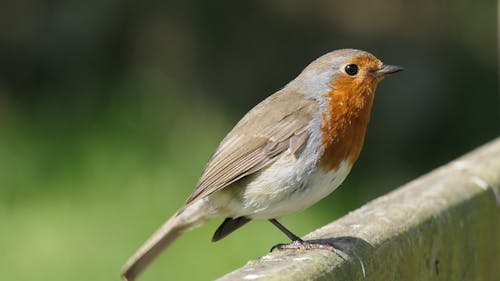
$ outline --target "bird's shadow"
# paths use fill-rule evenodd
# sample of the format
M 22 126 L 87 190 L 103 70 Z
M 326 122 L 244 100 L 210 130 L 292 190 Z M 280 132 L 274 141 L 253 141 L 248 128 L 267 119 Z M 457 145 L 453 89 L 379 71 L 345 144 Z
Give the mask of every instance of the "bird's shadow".
M 366 255 L 362 254 L 373 250 L 374 247 L 368 242 L 365 240 L 357 237 L 349 236 L 343 236 L 339 237 L 335 237 L 331 238 L 319 239 L 306 240 L 303 241 L 312 244 L 328 245 L 332 247 L 336 250 L 335 253 L 344 260 L 348 259 L 339 252 L 339 251 L 348 256 L 348 258 L 353 258 L 357 259 L 361 268 L 362 274 L 364 279 L 366 276 L 365 265 L 361 257 Z
M 354 254 L 357 252 L 361 252 L 374 248 L 371 244 L 365 240 L 357 237 L 349 236 L 343 236 L 339 237 L 335 237 L 331 238 L 319 239 L 306 240 L 304 241 L 313 244 L 318 244 L 329 245 L 349 255 Z

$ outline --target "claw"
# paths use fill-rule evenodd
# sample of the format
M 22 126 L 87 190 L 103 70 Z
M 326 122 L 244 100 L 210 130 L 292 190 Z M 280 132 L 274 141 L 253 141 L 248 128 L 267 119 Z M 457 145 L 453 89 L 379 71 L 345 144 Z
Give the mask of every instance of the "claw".
M 277 245 L 272 246 L 269 252 L 273 252 L 273 250 L 277 249 L 281 249 L 282 246 L 287 244 L 281 243 L 279 244 L 275 244 Z
M 331 245 L 327 244 L 311 243 L 299 240 L 296 240 L 291 243 L 287 244 L 282 243 L 273 246 L 270 251 L 271 253 L 274 249 L 283 250 L 287 249 L 308 250 L 321 249 L 330 251 L 335 253 L 338 254 L 337 250 Z

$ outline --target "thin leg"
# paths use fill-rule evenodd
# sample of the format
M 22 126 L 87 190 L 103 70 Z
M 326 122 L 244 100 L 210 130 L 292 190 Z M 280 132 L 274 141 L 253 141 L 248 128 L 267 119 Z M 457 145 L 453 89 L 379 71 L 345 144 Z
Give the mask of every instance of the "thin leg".
M 294 234 L 286 228 L 275 219 L 269 219 L 269 221 L 279 229 L 293 241 L 298 241 L 303 242 L 303 240 L 299 237 Z
M 311 243 L 303 241 L 302 239 L 294 234 L 286 228 L 275 219 L 269 219 L 269 221 L 279 229 L 293 241 L 289 244 L 277 244 L 271 248 L 271 253 L 275 249 L 283 250 L 286 249 L 291 249 L 308 250 L 319 249 L 328 250 L 337 254 L 338 254 L 336 250 L 332 245 L 326 244 Z
M 312 243 L 300 240 L 301 241 L 297 240 L 291 243 L 287 244 L 278 244 L 274 246 L 271 248 L 271 252 L 275 249 L 283 250 L 286 249 L 307 250 L 312 250 L 321 249 L 330 251 L 335 253 L 339 255 L 340 256 L 337 252 L 337 251 L 332 245 L 326 244 L 322 244 Z

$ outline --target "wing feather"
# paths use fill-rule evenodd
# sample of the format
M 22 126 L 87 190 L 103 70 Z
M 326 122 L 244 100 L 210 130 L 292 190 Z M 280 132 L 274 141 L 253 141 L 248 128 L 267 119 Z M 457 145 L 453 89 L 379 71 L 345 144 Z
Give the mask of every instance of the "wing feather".
M 254 173 L 274 162 L 283 152 L 290 148 L 290 143 L 300 147 L 307 141 L 308 133 L 306 129 L 314 113 L 318 111 L 319 105 L 315 100 L 306 98 L 291 98 L 283 92 L 278 92 L 259 104 L 246 114 L 221 143 L 207 165 L 193 193 L 186 203 L 186 205 L 198 198 L 202 198 L 230 185 L 244 177 Z M 302 137 L 297 140 L 302 143 L 295 143 L 297 134 Z M 294 154 L 296 148 L 292 147 Z

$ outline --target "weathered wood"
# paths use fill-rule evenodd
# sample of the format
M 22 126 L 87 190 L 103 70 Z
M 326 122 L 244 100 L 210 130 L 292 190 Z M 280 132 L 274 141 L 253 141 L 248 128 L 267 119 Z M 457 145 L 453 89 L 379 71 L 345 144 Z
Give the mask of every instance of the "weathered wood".
M 243 267 L 220 278 L 219 281 L 236 280 L 500 280 L 500 138 L 497 139 L 448 164 L 429 173 L 371 202 L 339 219 L 307 235 L 304 239 L 311 240 L 325 239 L 339 249 L 338 254 L 324 250 L 311 250 L 307 251 L 291 250 L 276 251 L 249 263 Z

